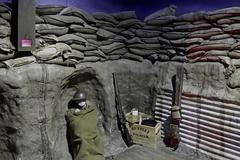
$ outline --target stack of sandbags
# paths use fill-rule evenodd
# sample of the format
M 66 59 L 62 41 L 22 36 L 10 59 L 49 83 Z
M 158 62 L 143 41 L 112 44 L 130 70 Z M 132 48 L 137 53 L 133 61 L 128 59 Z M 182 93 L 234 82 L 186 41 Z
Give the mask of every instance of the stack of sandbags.
M 11 10 L 6 4 L 2 3 L 0 3 L 0 61 L 1 61 L 13 58 L 15 55 L 15 51 L 14 53 L 15 48 L 12 44 L 10 40 L 11 28 L 10 24 L 11 16 Z

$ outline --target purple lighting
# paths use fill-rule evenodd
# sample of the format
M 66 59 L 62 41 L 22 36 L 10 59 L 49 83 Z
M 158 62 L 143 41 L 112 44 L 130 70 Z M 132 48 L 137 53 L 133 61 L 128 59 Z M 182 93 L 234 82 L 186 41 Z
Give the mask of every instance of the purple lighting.
M 32 43 L 32 40 L 28 39 L 22 39 L 22 47 L 31 47 Z

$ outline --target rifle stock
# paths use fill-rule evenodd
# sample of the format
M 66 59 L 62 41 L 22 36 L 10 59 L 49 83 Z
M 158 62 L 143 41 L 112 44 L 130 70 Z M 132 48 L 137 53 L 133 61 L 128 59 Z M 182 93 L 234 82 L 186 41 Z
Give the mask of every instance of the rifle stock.
M 128 130 L 126 126 L 126 118 L 122 108 L 121 100 L 120 99 L 118 86 L 117 79 L 115 75 L 115 73 L 113 73 L 113 80 L 115 96 L 115 101 L 117 113 L 118 125 L 119 128 L 121 132 L 123 139 L 127 146 L 131 146 L 132 144 L 132 142 L 131 137 Z

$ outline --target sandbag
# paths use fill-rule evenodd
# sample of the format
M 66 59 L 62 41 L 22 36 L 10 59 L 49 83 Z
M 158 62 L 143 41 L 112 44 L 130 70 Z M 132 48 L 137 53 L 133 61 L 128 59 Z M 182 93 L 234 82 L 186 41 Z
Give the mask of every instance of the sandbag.
M 67 34 L 69 29 L 67 28 L 69 27 L 61 27 L 49 24 L 38 24 L 34 25 L 36 26 L 36 32 L 40 34 L 53 34 L 59 36 Z
M 187 35 L 185 35 L 189 38 L 200 38 L 207 39 L 212 36 L 216 35 L 220 35 L 225 33 L 219 28 L 210 28 L 212 29 L 204 30 L 195 31 Z
M 7 67 L 8 68 L 17 67 L 29 64 L 34 63 L 36 62 L 36 58 L 34 56 L 30 56 L 28 57 L 24 57 L 13 59 L 8 60 L 4 61 L 1 62 L 4 63 Z
M 1 13 L 6 12 L 10 12 L 12 9 L 10 7 L 3 3 L 0 3 L 0 11 Z
M 126 29 L 121 28 L 117 28 L 113 27 L 102 26 L 101 29 L 103 29 L 109 31 L 113 33 L 118 34 L 124 31 Z
M 72 43 L 70 45 L 71 48 L 76 50 L 84 52 L 85 51 L 89 51 L 96 50 L 98 47 L 94 45 L 89 44 L 87 45 L 83 45 Z
M 183 39 L 171 40 L 170 39 L 171 44 L 173 44 L 175 46 L 188 46 L 194 44 L 201 44 L 204 40 L 201 38 L 187 38 L 189 39 L 181 38 Z
M 51 5 L 38 5 L 36 8 L 36 13 L 41 16 L 42 15 L 55 15 L 61 13 L 59 12 L 65 8 L 65 6 L 58 5 L 54 5 L 50 4 Z
M 52 64 L 64 66 L 68 67 L 72 67 L 76 68 L 76 66 L 79 62 L 79 61 L 72 59 L 68 59 L 64 60 L 63 57 L 56 57 L 56 58 L 46 61 L 38 61 L 38 63 Z
M 141 28 L 144 30 L 156 31 L 163 32 L 168 32 L 173 31 L 173 27 L 167 26 L 162 26 L 162 27 L 150 25 L 145 25 Z
M 88 43 L 85 39 L 80 36 L 79 36 L 76 34 L 65 34 L 65 35 L 58 37 L 58 41 L 61 42 L 63 42 L 69 44 L 75 43 L 76 44 L 85 45 L 85 47 Z
M 65 52 L 72 52 L 72 51 L 71 47 L 64 43 L 55 43 L 57 44 L 47 46 L 43 48 L 40 49 L 42 50 L 39 50 L 32 52 L 35 57 L 38 59 L 36 60 L 47 61 L 53 59 L 60 56 L 61 55 Z
M 236 15 L 240 15 L 240 7 L 231 7 L 227 8 L 216 10 L 210 13 L 213 14 L 227 14 Z
M 10 23 L 6 20 L 2 18 L 0 18 L 0 25 L 7 26 L 5 27 L 10 27 Z
M 119 23 L 114 17 L 109 14 L 102 12 L 95 12 L 97 13 L 93 13 L 93 17 L 98 20 L 105 21 L 109 22 L 115 25 L 117 25 Z
M 181 15 L 176 19 L 179 21 L 187 21 L 191 22 L 196 21 L 203 20 L 207 14 L 207 13 L 203 11 L 198 11 L 200 12 L 194 12 L 188 13 Z
M 188 58 L 185 56 L 181 56 L 177 55 L 175 56 L 170 59 L 171 61 L 184 62 L 188 62 Z
M 140 38 L 136 37 L 133 38 L 128 40 L 126 40 L 127 45 L 128 44 L 143 44 L 144 43 Z
M 138 30 L 134 29 L 130 29 L 130 31 L 134 33 L 137 37 L 144 38 L 148 38 L 159 37 L 160 33 L 159 31 L 152 31 L 140 29 Z
M 240 50 L 233 50 L 235 51 L 230 51 L 228 54 L 229 57 L 233 59 L 240 59 Z
M 42 38 L 46 43 L 50 44 L 54 44 L 58 42 L 59 41 L 57 36 L 53 34 L 49 34 L 47 35 L 42 35 L 38 38 Z
M 72 32 L 77 32 L 89 34 L 95 34 L 97 32 L 98 28 L 94 27 L 91 26 L 87 24 L 81 25 L 71 24 L 73 25 L 69 25 L 71 26 L 69 27 Z
M 148 26 L 149 25 L 150 25 L 162 27 L 162 26 L 172 23 L 175 19 L 176 21 L 176 17 L 174 16 L 162 16 L 164 17 L 159 17 L 155 19 L 152 19 L 146 22 Z
M 140 56 L 134 54 L 128 53 L 124 54 L 122 57 L 123 59 L 127 59 L 136 61 L 141 62 L 143 61 L 143 58 Z
M 97 33 L 96 33 L 99 38 L 102 39 L 106 39 L 113 38 L 117 35 L 109 31 L 106 31 L 106 30 L 99 28 L 101 29 L 98 29 Z
M 111 55 L 107 57 L 107 60 L 116 60 L 121 59 L 122 56 L 120 55 Z
M 132 44 L 127 46 L 129 47 L 127 48 L 131 48 L 144 49 L 149 50 L 160 49 L 162 45 L 160 44 Z
M 35 16 L 35 23 L 38 24 L 43 24 L 44 22 L 44 21 L 40 16 L 36 15 Z
M 75 24 L 84 25 L 84 23 L 85 23 L 83 19 L 80 18 L 75 16 L 71 16 L 57 15 L 44 15 L 46 16 L 42 16 L 42 17 L 46 22 L 47 23 L 54 25 L 61 26 L 68 26 L 72 24 Z
M 85 39 L 92 39 L 97 40 L 97 35 L 95 34 L 88 34 L 82 33 L 76 32 L 78 33 L 73 33 L 76 35 Z
M 223 28 L 224 32 L 232 34 L 240 33 L 240 23 L 235 23 L 237 24 L 232 24 L 225 28 Z
M 232 45 L 222 43 L 218 44 L 211 44 L 207 45 L 209 44 L 197 46 L 192 48 L 186 51 L 189 53 L 190 53 L 203 50 L 205 51 L 214 50 L 229 50 L 231 46 Z
M 205 53 L 207 56 L 226 56 L 227 57 L 229 53 L 229 51 L 227 50 L 210 50 Z
M 98 48 L 106 54 L 108 54 L 113 51 L 118 49 L 126 47 L 125 46 L 125 44 L 117 42 L 113 42 L 112 44 L 103 46 L 101 46 Z
M 124 12 L 119 12 L 111 14 L 112 16 L 118 20 L 134 19 L 138 19 L 137 18 L 135 11 L 122 11 Z
M 113 27 L 113 29 L 116 25 L 113 24 L 113 23 L 105 21 L 97 20 L 96 21 L 96 26 L 95 27 L 101 28 L 102 26 Z
M 0 51 L 0 61 L 2 61 L 14 58 L 16 55 L 14 51 L 10 52 L 8 52 Z M 5 65 L 5 64 L 4 63 L 4 65 Z
M 175 16 L 176 8 L 176 6 L 175 5 L 171 5 L 167 7 L 151 14 L 144 19 L 145 22 L 151 20 L 151 19 L 155 19 L 159 17 L 168 16 Z
M 236 41 L 234 38 L 224 38 L 226 39 L 212 40 L 206 40 L 202 41 L 201 45 L 210 44 L 221 44 L 225 43 L 226 44 L 232 45 L 237 42 Z
M 150 55 L 146 58 L 148 59 L 153 63 L 156 61 L 169 61 L 170 60 L 169 56 L 168 56 L 164 54 L 159 54 L 158 53 Z
M 6 20 L 9 21 L 11 20 L 11 12 L 7 12 L 3 13 L 0 13 L 0 17 L 1 17 Z
M 98 56 L 85 56 L 83 60 L 80 61 L 83 62 L 95 62 L 102 61 L 102 58 Z
M 43 40 L 45 39 L 40 38 L 36 38 L 35 41 L 35 48 L 38 49 L 44 47 L 46 44 L 47 43 Z
M 232 14 L 225 13 L 221 13 L 207 12 L 207 15 L 205 15 L 205 19 L 211 22 L 216 22 L 217 20 L 227 18 L 232 16 Z
M 113 51 L 109 53 L 109 56 L 116 55 L 123 55 L 127 53 L 128 51 L 128 49 L 124 48 L 120 48 L 122 49 L 118 49 Z
M 11 33 L 11 28 L 6 26 L 0 25 L 0 37 L 3 38 L 4 38 L 10 35 Z
M 186 37 L 187 33 L 183 32 L 165 32 L 167 33 L 163 33 L 161 36 L 167 39 L 174 40 L 184 38 Z
M 0 39 L 0 49 L 1 51 L 9 53 L 16 49 L 13 45 L 10 40 L 10 37 L 8 37 Z
M 58 14 L 60 15 L 75 16 L 76 16 L 82 19 L 88 23 L 93 24 L 97 23 L 96 22 L 96 21 L 93 16 L 92 16 L 84 11 L 78 8 L 72 7 L 68 7 L 64 9 Z
M 197 24 L 195 25 L 191 24 L 179 25 L 174 27 L 173 29 L 176 31 L 190 32 L 197 31 L 201 30 L 210 29 L 212 25 L 207 23 L 203 23 L 201 24 Z
M 123 37 L 125 36 L 118 35 L 112 39 L 109 39 L 109 41 L 116 42 L 126 43 L 127 39 L 128 38 Z
M 157 51 L 155 50 L 151 50 L 141 49 L 129 48 L 130 53 L 140 56 L 145 58 L 153 54 L 157 53 Z
M 187 58 L 192 59 L 199 58 L 197 57 L 202 57 L 206 55 L 206 52 L 204 51 L 195 51 L 197 52 L 193 52 L 189 54 L 187 54 Z
M 144 43 L 151 44 L 156 44 L 160 43 L 161 44 L 165 44 L 170 45 L 170 41 L 162 37 L 156 37 L 152 38 L 141 38 L 141 39 Z
M 107 57 L 101 50 L 97 49 L 98 50 L 88 51 L 84 51 L 84 56 L 86 57 L 90 56 L 99 57 L 106 58 Z
M 238 59 L 232 59 L 231 62 L 236 68 L 240 68 L 240 60 Z
M 137 36 L 132 32 L 128 30 L 124 30 L 126 31 L 122 31 L 120 34 L 128 39 L 131 39 Z
M 127 19 L 125 20 L 120 22 L 117 26 L 119 28 L 131 28 L 129 27 L 135 28 L 133 27 L 132 26 L 137 24 L 138 26 L 139 24 L 140 28 L 144 25 L 143 24 L 140 20 L 136 19 Z
M 64 60 L 69 59 L 76 59 L 78 61 L 84 58 L 84 54 L 81 52 L 77 50 L 72 50 L 72 52 L 64 52 L 62 58 L 63 56 Z
M 212 36 L 211 35 L 210 40 L 219 40 L 228 38 L 232 37 L 228 34 L 220 34 L 222 35 L 218 35 Z

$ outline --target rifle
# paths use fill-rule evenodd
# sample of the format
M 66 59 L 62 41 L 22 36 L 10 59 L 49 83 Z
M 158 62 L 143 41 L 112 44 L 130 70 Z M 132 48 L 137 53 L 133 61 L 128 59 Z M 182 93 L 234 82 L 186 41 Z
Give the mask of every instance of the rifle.
M 115 101 L 117 113 L 118 126 L 121 132 L 123 139 L 127 146 L 131 146 L 133 144 L 132 141 L 131 137 L 128 130 L 126 126 L 126 118 L 124 112 L 123 112 L 121 103 L 119 93 L 118 85 L 117 80 L 114 72 L 113 74 L 113 80 L 115 96 Z

